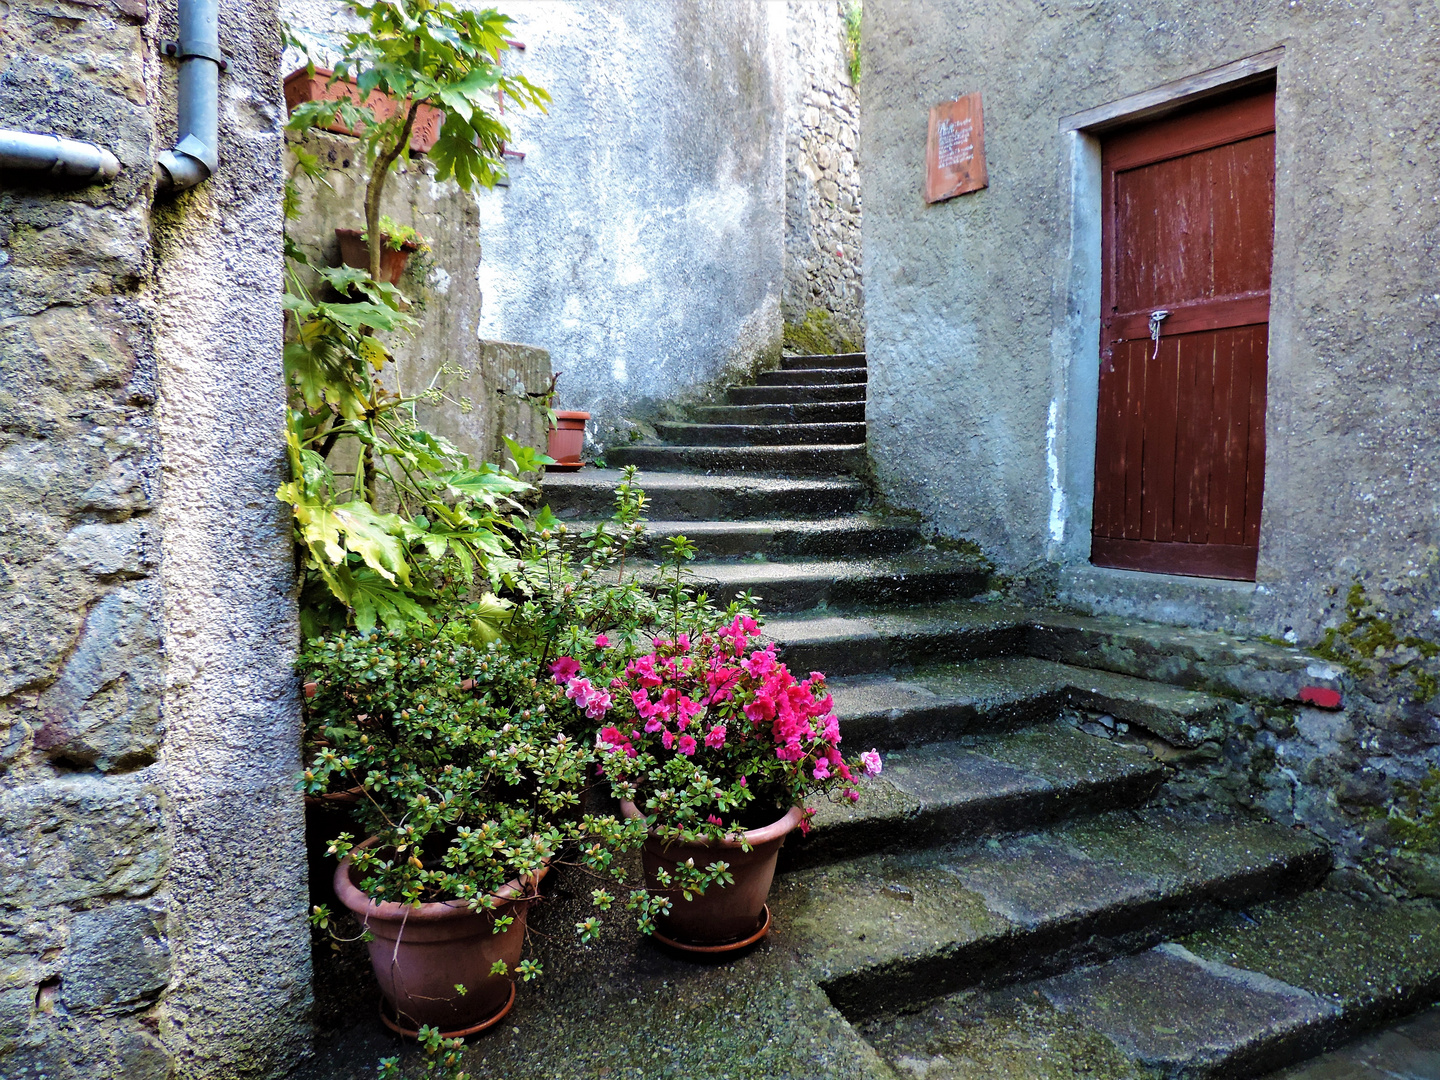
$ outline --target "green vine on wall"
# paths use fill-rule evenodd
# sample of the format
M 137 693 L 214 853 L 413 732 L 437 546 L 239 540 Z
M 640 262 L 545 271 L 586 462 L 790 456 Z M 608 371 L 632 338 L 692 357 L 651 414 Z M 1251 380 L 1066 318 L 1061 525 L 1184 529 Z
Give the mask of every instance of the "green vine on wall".
M 852 85 L 858 88 L 861 75 L 861 45 L 862 5 L 861 0 L 847 0 L 842 7 L 842 14 L 844 34 L 844 40 L 848 72 Z

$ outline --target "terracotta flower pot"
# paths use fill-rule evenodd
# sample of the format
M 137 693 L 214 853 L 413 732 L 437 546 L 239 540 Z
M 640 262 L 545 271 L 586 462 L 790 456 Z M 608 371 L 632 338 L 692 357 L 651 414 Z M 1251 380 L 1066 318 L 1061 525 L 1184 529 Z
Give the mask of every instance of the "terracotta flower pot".
M 653 835 L 642 848 L 642 862 L 648 888 L 659 892 L 656 873 L 661 867 L 673 875 L 676 866 L 692 858 L 700 868 L 721 860 L 728 864 L 735 883 L 725 886 L 712 886 L 687 902 L 676 888 L 667 891 L 673 903 L 669 914 L 656 920 L 661 936 L 682 947 L 696 946 L 706 951 L 723 951 L 725 946 L 740 947 L 758 939 L 768 927 L 766 905 L 779 851 L 787 835 L 802 822 L 803 811 L 793 806 L 784 816 L 770 825 L 744 833 L 751 849 L 746 853 L 738 841 L 665 845 Z M 622 812 L 630 819 L 644 816 L 633 803 L 621 801 Z
M 375 937 L 367 946 L 379 985 L 398 1022 L 390 1026 L 411 1031 L 430 1024 L 449 1034 L 474 1031 L 501 1019 L 514 997 L 513 978 L 489 974 L 493 962 L 503 960 L 512 973 L 521 960 L 528 909 L 546 869 L 527 887 L 513 880 L 499 890 L 494 912 L 473 911 L 463 901 L 424 903 L 417 908 L 394 902 L 375 902 L 354 884 L 348 857 L 338 866 L 334 880 L 336 896 Z M 515 921 L 503 933 L 493 933 L 495 918 L 511 914 Z M 466 987 L 463 995 L 456 990 L 457 983 Z
M 401 109 L 395 98 L 381 91 L 375 90 L 362 102 L 358 85 L 350 78 L 331 83 L 332 69 L 317 67 L 312 75 L 303 67 L 286 76 L 283 87 L 288 112 L 293 112 L 300 104 L 311 101 L 330 101 L 348 98 L 355 103 L 370 108 L 377 120 L 383 123 Z M 420 105 L 412 128 L 410 146 L 412 153 L 426 153 L 438 139 L 445 115 L 444 110 L 428 105 Z M 355 135 L 353 130 L 337 120 L 325 129 L 338 134 Z
M 410 256 L 420 246 L 413 241 L 404 241 L 397 250 L 388 246 L 388 236 L 382 236 L 380 279 L 393 285 L 398 283 Z M 362 230 L 337 228 L 335 232 L 339 242 L 342 261 L 344 265 L 368 271 L 369 261 L 368 248 Z
M 584 436 L 586 424 L 591 415 L 587 412 L 579 411 L 565 411 L 556 413 L 557 419 L 556 426 L 550 429 L 548 439 L 548 455 L 562 465 L 580 465 L 584 444 Z

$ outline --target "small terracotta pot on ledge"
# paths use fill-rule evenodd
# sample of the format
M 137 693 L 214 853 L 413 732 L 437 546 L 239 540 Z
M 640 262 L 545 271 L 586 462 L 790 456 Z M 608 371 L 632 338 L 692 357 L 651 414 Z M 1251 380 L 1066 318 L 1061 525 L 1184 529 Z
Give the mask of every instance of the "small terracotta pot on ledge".
M 658 918 L 656 938 L 664 944 L 689 953 L 721 955 L 748 947 L 763 938 L 771 927 L 767 899 L 774 875 L 779 851 L 787 835 L 801 823 L 804 811 L 794 806 L 785 815 L 772 824 L 743 833 L 751 849 L 744 852 L 738 840 L 666 845 L 653 835 L 644 843 L 642 860 L 647 887 L 653 892 L 665 892 L 673 902 L 669 914 Z M 692 858 L 699 867 L 718 861 L 726 861 L 735 880 L 731 885 L 712 887 L 686 901 L 678 889 L 660 890 L 655 872 L 662 868 L 673 876 L 676 866 Z M 644 816 L 632 802 L 621 801 L 622 813 L 634 820 Z
M 439 1028 L 447 1038 L 476 1033 L 499 1022 L 509 1011 L 516 995 L 513 977 L 489 974 L 494 961 L 503 960 L 512 973 L 522 958 L 528 910 L 549 867 L 545 867 L 529 885 L 511 880 L 495 894 L 499 902 L 493 911 L 474 911 L 463 901 L 421 903 L 418 908 L 399 903 L 373 900 L 353 882 L 348 856 L 335 871 L 334 884 L 337 897 L 374 937 L 367 945 L 372 965 L 389 1010 L 382 1007 L 382 1018 L 393 1031 L 413 1037 L 424 1024 Z M 508 929 L 494 933 L 495 919 L 509 914 L 515 919 Z M 463 995 L 456 990 L 456 984 L 466 987 Z
M 409 240 L 403 242 L 398 249 L 389 247 L 387 234 L 382 234 L 380 280 L 397 285 L 411 254 L 420 248 L 418 244 Z M 369 265 L 368 249 L 362 230 L 337 228 L 335 232 L 339 242 L 342 262 L 347 266 L 368 271 Z
M 547 454 L 557 463 L 546 467 L 552 471 L 575 471 L 582 467 L 581 456 L 583 452 L 586 423 L 591 415 L 586 411 L 558 411 L 556 415 L 556 426 L 549 430 Z

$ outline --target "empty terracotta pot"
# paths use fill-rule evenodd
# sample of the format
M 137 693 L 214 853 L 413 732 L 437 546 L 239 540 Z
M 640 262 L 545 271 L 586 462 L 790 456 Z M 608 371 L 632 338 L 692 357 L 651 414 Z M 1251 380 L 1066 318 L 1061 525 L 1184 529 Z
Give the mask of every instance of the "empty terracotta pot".
M 379 986 L 402 1027 L 413 1030 L 428 1024 L 450 1033 L 472 1028 L 506 1008 L 512 994 L 513 978 L 489 974 L 493 962 L 503 959 L 511 972 L 521 960 L 528 908 L 546 871 L 527 887 L 515 880 L 502 887 L 496 898 L 502 900 L 493 912 L 473 911 L 463 901 L 426 903 L 417 908 L 393 902 L 374 902 L 351 879 L 351 864 L 348 858 L 339 865 L 334 878 L 336 896 L 375 937 L 367 945 Z M 513 915 L 515 920 L 503 933 L 493 933 L 495 918 Z M 456 983 L 466 987 L 463 995 L 456 990 Z
M 548 455 L 561 464 L 577 464 L 581 461 L 586 423 L 590 417 L 589 412 L 577 411 L 562 411 L 556 413 L 557 419 L 556 426 L 550 430 L 548 438 Z
M 793 806 L 779 821 L 743 834 L 752 848 L 745 852 L 738 841 L 665 845 L 652 835 L 641 852 L 647 887 L 659 893 L 656 871 L 661 868 L 672 874 L 676 866 L 692 858 L 700 868 L 718 861 L 726 861 L 735 880 L 730 886 L 714 886 L 686 901 L 677 888 L 666 891 L 672 901 L 671 913 L 656 920 L 661 933 L 677 942 L 697 946 L 718 946 L 751 938 L 760 925 L 781 846 L 786 836 L 802 821 L 802 809 Z M 621 801 L 622 812 L 631 819 L 644 816 L 632 802 Z
M 397 250 L 387 245 L 388 237 L 382 237 L 380 279 L 393 285 L 398 284 L 410 256 L 420 246 L 412 241 L 404 241 Z M 369 264 L 368 248 L 362 230 L 337 228 L 335 232 L 340 245 L 341 258 L 344 265 L 363 270 L 368 270 Z

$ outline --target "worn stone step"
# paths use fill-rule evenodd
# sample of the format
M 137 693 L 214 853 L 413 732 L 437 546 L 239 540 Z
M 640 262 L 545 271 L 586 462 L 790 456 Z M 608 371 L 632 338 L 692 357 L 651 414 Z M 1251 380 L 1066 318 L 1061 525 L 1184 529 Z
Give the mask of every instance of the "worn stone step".
M 956 601 L 861 613 L 812 612 L 788 618 L 772 618 L 766 622 L 765 633 L 778 644 L 785 661 L 795 670 L 822 670 L 833 677 L 882 673 L 891 668 L 941 661 L 962 661 L 1020 652 L 1029 626 L 1029 612 L 1016 606 L 967 601 Z
M 668 443 L 687 446 L 837 445 L 863 443 L 866 437 L 866 425 L 862 422 L 785 423 L 769 424 L 720 424 L 677 422 L 661 422 L 656 424 L 657 435 Z
M 727 403 L 733 405 L 811 404 L 841 402 L 866 402 L 866 384 L 857 382 L 832 385 L 802 386 L 736 386 L 728 388 L 726 392 Z
M 863 423 L 865 419 L 865 401 L 853 401 L 758 405 L 717 405 L 696 407 L 689 411 L 695 421 L 708 424 L 773 424 L 796 423 Z
M 781 942 L 796 952 L 841 1011 L 853 1021 L 907 1009 L 956 990 L 1046 976 L 1152 947 L 1168 937 L 1211 925 L 1236 909 L 1310 888 L 1330 869 L 1329 849 L 1303 834 L 1267 823 L 1200 816 L 1154 808 L 1102 814 L 1036 833 L 944 849 L 874 855 L 779 876 L 770 900 Z
M 792 476 L 838 476 L 857 473 L 866 466 L 866 446 L 862 443 L 848 445 L 807 446 L 701 447 L 634 445 L 607 452 L 607 463 L 612 466 L 634 465 L 641 469 L 660 472 L 745 473 Z
M 1340 668 L 1283 645 L 1245 639 L 1224 633 L 1145 623 L 1116 617 L 1090 616 L 1048 610 L 1035 613 L 1024 649 L 1031 655 L 1182 686 L 1262 700 L 1297 701 L 1301 686 L 1311 685 L 1343 689 L 1347 679 Z
M 804 368 L 837 368 L 844 367 L 865 368 L 867 363 L 865 352 L 851 352 L 832 354 L 791 354 L 782 356 L 781 365 L 784 369 Z
M 797 386 L 866 385 L 866 370 L 862 368 L 847 367 L 774 369 L 757 375 L 757 386 Z
M 750 558 L 777 559 L 848 556 L 871 557 L 903 553 L 923 543 L 923 535 L 914 521 L 857 514 L 813 519 L 678 521 L 650 521 L 637 547 L 639 554 L 661 558 L 663 541 L 681 534 L 696 543 L 699 559 Z M 575 522 L 577 533 L 594 528 L 594 522 Z
M 867 491 L 861 482 L 846 478 L 814 479 L 783 479 L 744 475 L 698 475 L 640 471 L 634 481 L 646 492 L 648 516 L 669 521 L 695 521 L 825 517 L 852 514 L 867 502 Z M 615 488 L 623 476 L 619 469 L 586 469 L 578 472 L 546 474 L 542 487 L 542 498 L 561 519 L 598 519 L 608 517 L 615 510 Z
M 956 553 L 924 551 L 874 559 L 857 558 L 838 561 L 757 562 L 710 562 L 690 564 L 691 582 L 723 606 L 742 591 L 756 595 L 762 612 L 795 612 L 833 604 L 898 604 L 939 597 L 972 596 L 989 588 L 989 565 L 976 557 Z
M 1167 776 L 1165 768 L 1147 756 L 1062 725 L 1050 724 L 1025 730 L 922 745 L 885 754 L 882 775 L 861 780 L 859 803 L 821 801 L 809 836 L 790 839 L 782 852 L 782 867 L 793 869 L 876 852 L 932 846 L 988 834 L 1031 830 L 1078 814 L 1144 804 Z M 846 745 L 869 745 L 842 722 Z M 837 712 L 847 721 L 837 694 Z
M 1015 1054 L 1015 1020 L 1024 1015 L 1025 1048 L 1037 1052 L 1031 1060 L 1044 1066 L 1047 1043 L 1091 1062 L 1105 1061 L 1105 1077 L 1250 1077 L 1306 1059 L 1364 1031 L 1431 1003 L 1440 993 L 1440 915 L 1431 903 L 1363 902 L 1333 891 L 1317 890 L 1227 915 L 1218 925 L 1143 952 L 996 993 L 947 997 L 914 1014 L 864 1026 L 861 1032 L 884 1058 L 903 1069 L 905 1060 L 925 1060 L 927 1078 L 994 1074 L 989 1068 Z M 1337 1078 L 1363 1075 L 1342 1070 L 1318 1074 Z M 1383 1075 L 1426 1077 L 1433 1073 L 1392 1072 Z M 1011 1075 L 1049 1076 L 1039 1069 Z
M 1193 747 L 1206 740 L 1222 738 L 1246 711 L 1246 707 L 1231 700 L 1158 683 L 1021 656 L 1001 656 L 967 662 L 923 665 L 900 673 L 832 679 L 830 685 L 847 732 L 858 740 L 890 748 L 1052 719 L 1064 705 L 1108 715 L 1127 725 L 1143 728 L 1178 746 Z

